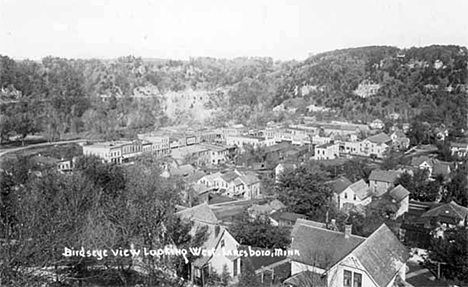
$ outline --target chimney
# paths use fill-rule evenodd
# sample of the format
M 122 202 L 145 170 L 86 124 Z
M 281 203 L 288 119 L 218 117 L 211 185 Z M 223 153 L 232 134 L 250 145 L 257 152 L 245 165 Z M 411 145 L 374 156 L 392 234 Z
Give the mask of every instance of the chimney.
M 352 224 L 346 224 L 345 227 L 345 232 L 344 230 L 345 238 L 349 238 L 349 237 L 352 233 Z
M 220 226 L 218 225 L 216 225 L 215 228 L 215 238 L 217 238 L 219 234 L 220 230 Z

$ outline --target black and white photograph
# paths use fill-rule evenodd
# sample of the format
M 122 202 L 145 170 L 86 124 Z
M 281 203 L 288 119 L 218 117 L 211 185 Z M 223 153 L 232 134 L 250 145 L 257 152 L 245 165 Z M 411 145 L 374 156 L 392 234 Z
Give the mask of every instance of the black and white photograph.
M 0 0 L 0 287 L 468 287 L 468 0 L 37 0 Z

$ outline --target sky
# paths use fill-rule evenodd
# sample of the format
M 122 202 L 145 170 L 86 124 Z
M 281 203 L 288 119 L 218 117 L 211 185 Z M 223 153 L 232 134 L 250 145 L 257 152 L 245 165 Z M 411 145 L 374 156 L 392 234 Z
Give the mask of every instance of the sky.
M 374 45 L 388 45 L 403 48 L 425 46 L 435 44 L 451 44 L 468 46 L 468 1 L 464 0 L 257 0 L 59 0 L 0 0 L 0 54 L 16 59 L 38 59 L 48 56 L 71 58 L 112 58 L 129 55 L 146 58 L 159 58 L 182 59 L 204 56 L 223 58 L 250 56 L 272 57 L 279 60 L 304 59 L 310 54 L 344 48 Z

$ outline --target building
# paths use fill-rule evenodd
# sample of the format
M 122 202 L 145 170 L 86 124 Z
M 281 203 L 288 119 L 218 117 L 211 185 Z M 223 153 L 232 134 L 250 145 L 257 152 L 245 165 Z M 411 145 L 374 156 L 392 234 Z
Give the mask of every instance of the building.
M 452 164 L 448 162 L 446 162 L 440 161 L 434 158 L 431 158 L 427 156 L 421 156 L 412 159 L 411 166 L 421 169 L 424 169 L 428 171 L 428 176 L 431 177 L 436 177 L 437 175 L 441 175 L 445 177 L 447 177 L 451 172 L 452 168 Z
M 408 212 L 409 208 L 409 198 L 410 192 L 402 186 L 400 184 L 388 192 L 389 195 L 392 200 L 392 202 L 398 205 L 398 209 L 395 213 L 395 218 L 397 218 L 404 214 Z
M 200 286 L 205 286 L 207 277 L 213 269 L 220 275 L 223 271 L 224 266 L 226 266 L 229 274 L 234 282 L 238 281 L 238 277 L 241 271 L 240 267 L 240 256 L 236 255 L 239 247 L 239 243 L 234 238 L 224 227 L 220 226 L 217 218 L 213 212 L 207 204 L 200 204 L 200 205 L 177 212 L 176 214 L 183 220 L 191 221 L 194 225 L 190 234 L 195 235 L 198 229 L 203 227 L 207 228 L 208 237 L 201 248 L 204 250 L 210 250 L 209 254 L 203 255 L 194 261 L 191 267 L 192 282 Z
M 407 150 L 410 144 L 410 139 L 407 137 L 406 136 L 404 132 L 400 130 L 396 130 L 390 134 L 390 138 L 392 141 L 392 146 L 397 149 L 400 150 Z
M 220 193 L 222 193 L 229 197 L 234 198 L 241 198 L 248 199 L 259 198 L 261 191 L 261 182 L 259 178 L 252 174 L 244 173 L 236 170 L 224 173 L 218 172 L 213 174 L 207 175 L 199 179 L 196 183 L 203 184 L 208 187 L 216 190 Z
M 400 175 L 397 171 L 393 171 L 373 170 L 370 175 L 369 178 L 369 185 L 372 191 L 375 195 L 376 196 L 381 196 L 391 189 L 392 188 L 393 188 L 396 180 Z
M 356 286 L 377 287 L 393 286 L 396 281 L 405 281 L 406 265 L 409 255 L 407 250 L 389 228 L 384 223 L 367 238 L 351 234 L 351 226 L 347 225 L 344 232 L 334 231 L 311 224 L 304 224 L 299 221 L 294 228 L 296 232 L 292 235 L 291 254 L 287 255 L 291 262 L 291 277 L 284 281 L 283 286 L 307 286 L 352 287 Z
M 195 163 L 199 165 L 206 164 L 210 162 L 210 150 L 204 146 L 196 145 L 191 145 L 189 146 L 185 146 L 174 149 L 171 150 L 171 156 L 176 160 L 182 163 L 187 161 Z
M 435 205 L 425 213 L 420 216 L 425 222 L 425 226 L 429 228 L 440 227 L 444 230 L 450 228 L 458 226 L 463 226 L 467 223 L 468 213 L 468 208 L 460 205 L 455 202 L 456 201 L 452 201 L 444 204 L 437 204 Z
M 208 151 L 209 163 L 215 165 L 222 164 L 226 163 L 228 158 L 229 152 L 228 148 L 227 148 L 223 146 L 210 144 L 202 144 L 201 146 L 207 149 Z
M 227 145 L 231 146 L 235 146 L 239 147 L 241 151 L 245 150 L 243 149 L 244 145 L 250 145 L 254 147 L 255 148 L 272 146 L 273 145 L 277 142 L 273 139 L 268 139 L 264 137 L 254 136 L 246 136 L 240 135 L 242 136 L 225 136 L 225 140 Z
M 123 145 L 131 144 L 131 142 L 116 141 L 118 142 L 111 142 L 95 143 L 88 145 L 83 145 L 83 154 L 86 156 L 96 156 L 100 158 L 105 162 L 119 164 L 123 162 L 122 149 Z
M 144 134 L 139 134 L 137 135 L 138 139 L 148 142 L 152 144 L 151 147 L 152 153 L 158 156 L 165 156 L 170 154 L 170 147 L 169 138 L 168 136 L 160 135 L 160 133 L 148 133 Z
M 326 143 L 328 144 L 318 145 L 314 147 L 314 159 L 319 160 L 326 160 L 335 159 L 339 157 L 339 144 L 337 143 Z
M 373 129 L 382 129 L 386 126 L 385 125 L 382 120 L 378 119 L 376 119 L 370 123 L 369 126 Z
M 378 158 L 383 158 L 386 151 L 391 145 L 392 141 L 391 138 L 384 133 L 382 133 L 372 136 L 371 136 L 361 142 L 360 145 L 359 153 L 357 154 Z
M 350 184 L 343 188 L 337 189 L 341 192 L 335 192 L 334 198 L 337 205 L 339 209 L 347 211 L 351 209 L 356 206 L 365 206 L 371 203 L 373 194 L 372 190 L 363 179 L 362 179 L 354 183 Z

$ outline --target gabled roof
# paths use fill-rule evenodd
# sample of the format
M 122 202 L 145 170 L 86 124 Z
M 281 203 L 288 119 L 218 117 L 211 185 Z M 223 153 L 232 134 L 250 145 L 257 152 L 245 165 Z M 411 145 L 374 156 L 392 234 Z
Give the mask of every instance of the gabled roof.
M 467 143 L 463 143 L 451 142 L 451 147 L 464 148 L 466 149 L 468 146 L 468 144 Z
M 224 227 L 217 225 L 213 225 L 201 223 L 195 224 L 193 231 L 195 231 L 199 228 L 207 227 L 207 231 L 208 237 L 202 246 L 202 249 L 209 250 L 213 248 L 216 248 L 227 231 Z M 209 262 L 213 255 L 208 256 L 204 256 L 197 258 L 193 264 L 197 267 L 200 268 L 204 266 Z
M 238 178 L 248 186 L 252 185 L 261 181 L 260 180 L 258 177 L 251 175 L 243 175 L 245 176 L 241 176 Z
M 422 217 L 436 217 L 440 216 L 456 218 L 462 220 L 464 220 L 468 215 L 468 208 L 458 205 L 456 202 L 452 201 L 449 203 L 443 204 L 433 208 L 428 211 L 421 216 Z
M 318 227 L 296 223 L 298 226 L 295 232 L 291 246 L 291 250 L 298 250 L 299 255 L 295 254 L 289 256 L 290 259 L 301 263 L 327 270 L 334 265 L 339 262 L 350 253 L 366 239 L 364 237 L 356 236 L 351 234 L 347 238 L 343 232 L 334 231 Z
M 409 254 L 406 248 L 386 225 L 384 223 L 361 244 L 355 249 L 352 253 L 359 261 L 372 278 L 377 284 L 377 286 L 387 286 L 390 282 L 393 279 L 409 258 Z
M 306 270 L 295 274 L 283 282 L 283 286 L 288 286 L 289 285 L 301 287 L 299 286 L 327 286 L 327 278 L 325 275 Z
M 346 188 L 352 184 L 352 182 L 348 179 L 344 177 L 341 177 L 334 180 L 330 181 L 333 191 L 337 194 L 341 194 Z
M 389 193 L 390 197 L 396 201 L 399 202 L 410 195 L 410 193 L 407 189 L 400 185 L 398 185 L 398 186 L 392 189 Z
M 228 172 L 224 174 L 221 175 L 221 177 L 224 181 L 229 182 L 233 181 L 240 176 L 239 175 L 239 174 L 233 171 L 232 172 Z
M 431 167 L 432 165 L 433 160 L 427 156 L 421 156 L 419 157 L 413 157 L 411 161 L 411 165 L 414 166 L 420 166 L 422 163 L 427 162 Z
M 450 170 L 451 164 L 449 163 L 438 161 L 437 161 L 434 163 L 432 175 L 436 175 L 440 174 L 445 176 L 449 174 L 450 172 Z
M 194 173 L 190 174 L 186 177 L 186 181 L 190 183 L 191 182 L 196 182 L 200 179 L 204 177 L 206 174 L 202 171 L 195 171 Z
M 183 219 L 187 219 L 192 221 L 196 221 L 206 223 L 216 224 L 218 221 L 217 217 L 215 215 L 209 206 L 205 203 L 198 205 L 191 208 L 188 208 L 182 211 L 177 212 L 176 214 L 180 216 Z
M 281 166 L 285 169 L 291 169 L 291 170 L 296 168 L 297 165 L 295 163 L 289 162 L 282 162 L 284 163 L 280 163 L 275 167 L 278 168 L 276 167 Z
M 399 173 L 394 171 L 393 171 L 373 170 L 372 171 L 369 177 L 369 180 L 379 181 L 383 182 L 394 183 L 397 178 L 399 177 Z
M 387 135 L 384 133 L 379 133 L 379 134 L 372 136 L 371 136 L 367 138 L 370 142 L 378 144 L 388 143 L 387 142 L 391 141 L 391 138 Z
M 349 187 L 356 195 L 360 200 L 363 200 L 372 195 L 372 191 L 365 181 L 362 179 L 350 185 Z

